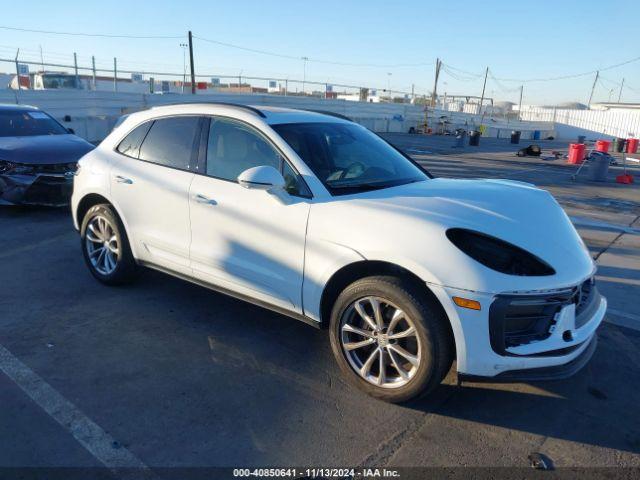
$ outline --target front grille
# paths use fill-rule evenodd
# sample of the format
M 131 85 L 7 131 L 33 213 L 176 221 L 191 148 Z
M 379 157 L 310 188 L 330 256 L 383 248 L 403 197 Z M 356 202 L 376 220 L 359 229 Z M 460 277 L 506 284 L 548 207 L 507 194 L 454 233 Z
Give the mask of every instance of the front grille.
M 10 165 L 3 173 L 8 174 L 25 174 L 32 175 L 41 174 L 60 175 L 69 172 L 74 173 L 77 169 L 77 162 L 68 162 L 70 163 L 46 164 L 34 164 L 12 163 Z
M 63 174 L 69 172 L 75 172 L 77 169 L 77 162 L 70 162 L 72 163 L 50 164 L 38 164 L 32 165 L 33 169 L 33 173 L 46 174 Z
M 593 279 L 588 279 L 579 286 L 558 292 L 538 295 L 499 295 L 491 305 L 489 313 L 489 325 L 491 346 L 496 353 L 507 356 L 506 348 L 513 347 L 547 339 L 551 334 L 551 328 L 555 323 L 555 316 L 563 307 L 572 303 L 576 304 L 576 327 L 578 328 L 589 319 L 589 315 L 581 315 L 589 306 L 596 290 Z

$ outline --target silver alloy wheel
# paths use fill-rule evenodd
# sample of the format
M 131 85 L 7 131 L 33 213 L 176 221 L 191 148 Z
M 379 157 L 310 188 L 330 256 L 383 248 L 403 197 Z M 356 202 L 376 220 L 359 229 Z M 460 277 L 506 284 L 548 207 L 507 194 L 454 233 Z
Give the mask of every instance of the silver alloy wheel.
M 401 309 L 386 299 L 374 296 L 368 296 L 355 301 L 343 313 L 340 324 L 340 336 L 343 352 L 351 366 L 359 376 L 374 385 L 384 388 L 398 388 L 404 386 L 414 377 L 420 366 L 421 346 L 414 323 Z
M 101 215 L 97 215 L 89 221 L 85 234 L 85 245 L 90 262 L 94 269 L 102 275 L 110 275 L 116 268 L 119 256 L 119 247 L 115 229 L 107 218 Z

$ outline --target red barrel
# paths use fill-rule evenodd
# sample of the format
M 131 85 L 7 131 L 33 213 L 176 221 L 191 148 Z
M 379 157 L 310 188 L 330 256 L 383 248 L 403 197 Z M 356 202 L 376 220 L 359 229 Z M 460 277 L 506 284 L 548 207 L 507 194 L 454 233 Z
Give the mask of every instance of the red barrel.
M 571 164 L 580 164 L 583 162 L 585 155 L 585 144 L 569 144 L 568 163 Z
M 608 153 L 611 142 L 607 140 L 597 140 L 595 144 L 595 150 L 601 152 Z
M 636 138 L 631 138 L 627 140 L 626 149 L 626 153 L 637 153 L 638 149 L 638 144 L 639 140 Z

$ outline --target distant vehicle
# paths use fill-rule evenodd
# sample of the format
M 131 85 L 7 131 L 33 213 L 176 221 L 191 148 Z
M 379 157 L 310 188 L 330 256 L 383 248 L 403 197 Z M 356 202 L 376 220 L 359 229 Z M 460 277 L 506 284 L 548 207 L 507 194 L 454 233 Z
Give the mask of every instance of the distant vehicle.
M 61 72 L 39 72 L 20 76 L 21 85 L 21 89 L 46 90 L 69 89 L 82 89 L 83 85 L 79 78 L 72 74 Z M 13 89 L 17 89 L 17 78 L 15 75 L 9 84 L 9 88 Z
M 328 330 L 334 357 L 349 381 L 375 397 L 397 403 L 431 391 L 442 381 L 456 357 L 459 378 L 496 381 L 543 380 L 570 376 L 586 364 L 596 348 L 596 332 L 608 306 L 594 284 L 595 264 L 568 217 L 549 193 L 527 183 L 504 180 L 464 180 L 433 178 L 411 159 L 367 129 L 342 117 L 290 109 L 195 103 L 154 108 L 128 115 L 100 145 L 80 160 L 72 200 L 73 222 L 80 231 L 83 256 L 92 275 L 108 286 L 132 280 L 137 266 L 147 266 L 262 306 Z
M 72 191 L 73 177 L 79 158 L 94 148 L 92 144 L 73 134 L 72 130 L 66 128 L 48 114 L 35 107 L 16 105 L 0 105 L 0 204 L 33 204 L 55 206 L 60 206 L 69 204 Z

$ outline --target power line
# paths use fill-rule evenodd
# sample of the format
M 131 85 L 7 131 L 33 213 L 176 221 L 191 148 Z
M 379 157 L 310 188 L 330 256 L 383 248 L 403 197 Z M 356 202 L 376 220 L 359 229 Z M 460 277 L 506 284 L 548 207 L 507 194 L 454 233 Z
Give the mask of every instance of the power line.
M 499 80 L 504 81 L 519 82 L 523 83 L 534 82 L 540 82 L 560 80 L 576 78 L 593 75 L 599 71 L 605 71 L 617 68 L 635 62 L 640 61 L 640 57 L 634 57 L 634 58 L 615 64 L 607 66 L 602 68 L 580 73 L 552 77 L 542 78 L 519 79 L 509 78 L 499 78 Z
M 0 26 L 0 29 L 32 33 L 37 33 L 57 35 L 76 36 L 92 37 L 115 38 L 144 39 L 181 39 L 185 37 L 184 35 L 171 36 L 167 35 L 135 35 L 113 34 L 86 33 L 76 32 L 70 32 L 54 31 L 19 28 L 16 27 Z
M 206 38 L 195 35 L 194 38 L 213 44 L 245 51 L 252 53 L 300 61 L 306 58 L 308 62 L 344 66 L 383 68 L 393 68 L 414 67 L 429 66 L 434 64 L 434 62 L 425 62 L 409 64 L 376 64 L 362 63 L 340 62 L 293 55 L 241 46 L 234 44 Z
M 472 77 L 478 78 L 482 78 L 485 74 L 483 72 L 479 73 L 476 73 L 464 70 L 453 66 L 448 64 L 442 64 L 447 67 L 449 67 L 448 68 L 466 75 Z
M 456 80 L 464 82 L 473 82 L 477 81 L 482 77 L 466 77 L 462 75 L 455 72 L 449 68 L 449 66 L 443 63 L 442 66 L 443 71 L 448 75 Z

